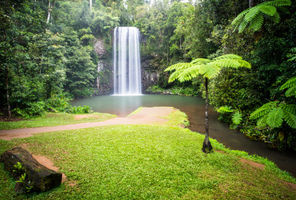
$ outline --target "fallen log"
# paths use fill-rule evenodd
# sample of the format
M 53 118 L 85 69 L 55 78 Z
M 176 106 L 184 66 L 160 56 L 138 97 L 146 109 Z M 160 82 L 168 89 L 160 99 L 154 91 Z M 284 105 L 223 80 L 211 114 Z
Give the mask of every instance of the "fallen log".
M 62 174 L 47 168 L 34 159 L 30 153 L 26 150 L 20 147 L 16 147 L 6 151 L 2 154 L 0 158 L 0 162 L 4 162 L 4 169 L 10 172 L 17 181 L 16 188 L 15 188 L 17 192 L 39 191 L 43 192 L 51 189 L 60 185 L 62 178 Z

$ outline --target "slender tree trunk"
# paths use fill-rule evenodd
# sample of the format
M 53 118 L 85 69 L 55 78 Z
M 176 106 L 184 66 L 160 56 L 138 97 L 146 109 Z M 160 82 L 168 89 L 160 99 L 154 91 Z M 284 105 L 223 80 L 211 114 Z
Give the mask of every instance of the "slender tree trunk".
M 7 71 L 6 76 L 6 95 L 7 105 L 7 109 L 8 119 L 12 118 L 11 117 L 11 111 L 10 102 L 9 89 L 9 85 L 8 78 L 9 74 L 8 67 L 6 67 L 6 73 Z
M 212 151 L 212 147 L 210 142 L 209 139 L 209 130 L 208 113 L 209 102 L 208 99 L 208 78 L 205 78 L 205 88 L 206 92 L 205 109 L 205 131 L 206 135 L 203 143 L 203 149 L 202 147 L 203 152 L 208 153 Z
M 89 0 L 90 12 L 92 9 L 92 0 Z
M 51 3 L 50 0 L 47 2 L 49 2 L 48 7 L 48 14 L 46 23 L 48 24 L 50 20 L 51 14 L 51 9 L 52 11 L 51 7 Z
M 254 0 L 249 0 L 249 8 L 253 7 L 254 3 Z

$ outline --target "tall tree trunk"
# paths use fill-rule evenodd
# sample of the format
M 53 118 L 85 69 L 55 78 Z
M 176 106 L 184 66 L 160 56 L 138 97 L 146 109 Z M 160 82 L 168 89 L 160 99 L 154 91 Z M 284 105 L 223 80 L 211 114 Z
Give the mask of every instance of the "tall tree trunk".
M 254 0 L 249 0 L 249 8 L 253 7 L 254 3 Z
M 10 103 L 9 88 L 9 84 L 8 80 L 9 72 L 8 67 L 6 67 L 6 95 L 7 105 L 7 109 L 8 119 L 12 118 L 11 117 L 11 110 Z
M 90 12 L 92 9 L 92 0 L 89 0 Z
M 212 151 L 212 147 L 210 142 L 209 139 L 209 130 L 208 113 L 209 102 L 208 97 L 208 78 L 205 78 L 205 88 L 206 92 L 205 109 L 205 131 L 206 135 L 203 143 L 203 147 L 202 148 L 203 152 L 208 153 Z
M 49 0 L 48 9 L 48 14 L 46 23 L 48 24 L 50 22 L 51 14 L 52 11 L 55 4 L 55 0 L 53 0 L 51 3 L 51 0 Z
M 47 2 L 49 2 L 48 7 L 48 14 L 46 23 L 48 24 L 50 20 L 51 14 L 51 4 L 50 0 Z

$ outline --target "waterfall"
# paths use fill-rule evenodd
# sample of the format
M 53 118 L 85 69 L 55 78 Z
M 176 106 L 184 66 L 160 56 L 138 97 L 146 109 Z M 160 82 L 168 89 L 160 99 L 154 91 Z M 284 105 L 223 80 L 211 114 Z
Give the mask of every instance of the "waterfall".
M 139 37 L 139 30 L 135 27 L 116 27 L 114 30 L 113 55 L 113 61 L 114 83 L 114 95 L 141 95 L 141 67 L 140 60 Z

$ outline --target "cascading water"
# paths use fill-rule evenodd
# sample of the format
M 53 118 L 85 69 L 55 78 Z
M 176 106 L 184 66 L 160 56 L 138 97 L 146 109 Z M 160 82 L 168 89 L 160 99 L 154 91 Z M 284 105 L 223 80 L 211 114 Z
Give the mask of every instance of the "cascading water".
M 135 27 L 116 27 L 114 31 L 113 54 L 113 59 L 114 81 L 114 95 L 141 95 L 141 65 L 140 60 L 139 37 L 139 30 Z

